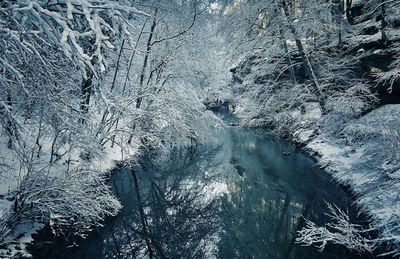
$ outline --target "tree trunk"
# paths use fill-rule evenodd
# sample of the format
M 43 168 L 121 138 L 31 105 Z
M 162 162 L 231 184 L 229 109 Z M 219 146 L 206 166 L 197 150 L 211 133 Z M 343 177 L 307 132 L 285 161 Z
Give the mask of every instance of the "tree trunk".
M 156 8 L 154 14 L 149 36 L 147 43 L 146 51 L 143 64 L 142 69 L 140 76 L 139 86 L 137 102 L 136 103 L 136 107 L 138 110 L 141 106 L 142 98 L 142 90 L 146 72 L 147 64 L 148 66 L 148 61 L 152 45 L 152 40 L 154 35 L 154 31 L 157 24 L 157 18 L 158 8 Z
M 290 55 L 284 32 L 281 24 L 278 24 L 278 29 L 279 35 L 284 52 L 286 62 L 288 66 L 290 78 L 293 82 L 295 84 L 297 84 L 297 82 L 295 74 L 295 70 L 294 70 L 292 61 Z M 275 17 L 278 17 L 279 15 L 279 8 L 277 7 L 275 8 L 274 9 L 274 13 Z M 275 0 L 273 3 L 276 4 Z
M 123 88 L 122 93 L 124 93 L 126 88 L 127 82 L 128 81 L 130 72 L 134 57 L 135 57 L 136 51 L 145 27 L 147 23 L 147 19 L 146 21 L 143 25 L 136 41 L 136 42 L 132 55 L 131 55 L 128 67 L 128 70 L 125 79 Z
M 120 50 L 118 56 L 115 72 L 113 78 L 112 84 L 110 90 L 110 92 L 112 92 L 115 86 L 115 84 L 119 68 L 120 64 L 120 61 L 121 57 L 125 42 L 125 39 L 123 39 Z
M 136 172 L 132 164 L 131 171 L 132 177 L 133 177 L 136 196 L 138 203 L 138 210 L 140 215 L 140 219 L 142 227 L 142 231 L 145 239 L 146 245 L 148 249 L 149 254 L 149 258 L 152 259 L 153 257 L 153 251 L 151 245 L 150 239 L 149 238 L 149 234 L 147 228 L 147 224 L 144 211 L 143 209 L 140 191 L 137 177 Z
M 6 118 L 5 124 L 6 122 L 5 128 L 9 138 L 7 146 L 10 150 L 14 148 L 14 140 L 18 140 L 17 128 L 10 114 L 8 113 L 11 113 L 13 109 L 13 106 L 11 94 L 9 90 L 6 90 L 7 98 L 5 102 L 4 103 L 4 107 L 0 107 L 3 108 L 0 110 L 1 113 L 3 113 Z M 1 110 L 5 111 L 1 112 Z
M 81 90 L 81 97 L 80 110 L 82 114 L 82 117 L 80 118 L 80 122 L 84 124 L 85 120 L 83 116 L 88 113 L 91 95 L 93 84 L 93 76 L 94 76 L 93 72 L 90 68 L 86 67 L 86 79 L 83 79 Z
M 55 129 L 55 135 L 52 142 L 51 148 L 50 161 L 49 163 L 52 164 L 54 160 L 53 159 L 55 155 L 55 147 L 60 131 L 57 129 Z
M 139 82 L 138 96 L 136 102 L 136 109 L 140 109 L 143 98 L 142 95 L 142 90 L 146 72 L 146 70 L 150 53 L 152 46 L 152 41 L 157 23 L 157 18 L 158 8 L 156 7 L 151 26 L 150 31 L 149 37 L 147 41 L 146 51 L 143 64 Z M 131 143 L 133 137 L 133 133 L 129 136 L 128 144 L 132 144 Z M 135 124 L 134 127 L 135 129 Z
M 342 45 L 342 25 L 343 7 L 343 0 L 332 0 L 332 14 L 334 22 L 337 24 L 338 30 L 338 46 Z
M 351 11 L 352 4 L 352 0 L 346 0 L 346 16 L 347 20 L 350 24 L 354 24 L 354 18 Z
M 118 72 L 120 65 L 120 61 L 124 47 L 125 41 L 125 39 L 123 39 L 118 56 L 116 67 L 113 78 L 112 83 L 110 89 L 110 93 L 112 93 L 115 86 L 116 81 Z M 98 130 L 96 134 L 97 137 L 101 131 L 107 126 L 104 124 L 109 114 L 109 113 L 108 109 L 106 109 L 103 114 L 101 122 Z M 112 147 L 114 146 L 115 134 L 112 138 Z M 114 116 L 114 112 L 111 116 L 110 120 L 112 120 Z M 118 118 L 116 124 L 117 124 L 116 129 L 118 125 Z M 102 138 L 99 142 L 101 143 L 103 139 Z M 109 131 L 112 126 L 112 124 L 109 129 Z
M 381 29 L 382 37 L 381 39 L 384 44 L 387 45 L 387 40 L 386 29 L 388 24 L 386 18 L 386 7 L 385 0 L 381 0 L 381 16 L 382 14 L 381 21 Z
M 325 99 L 322 92 L 321 92 L 319 84 L 314 72 L 313 68 L 306 52 L 297 33 L 296 29 L 291 22 L 291 17 L 285 1 L 282 1 L 283 4 L 282 4 L 285 15 L 288 21 L 288 25 L 293 36 L 295 40 L 296 46 L 301 56 L 302 62 L 306 73 L 308 77 L 311 81 L 313 89 L 313 92 L 316 94 L 322 111 L 324 111 L 325 107 Z
M 290 78 L 293 82 L 295 84 L 297 84 L 297 82 L 293 65 L 290 55 L 286 40 L 284 36 L 284 33 L 282 29 L 279 30 L 279 31 L 282 43 L 282 44 L 284 51 L 286 62 L 289 68 L 289 72 Z

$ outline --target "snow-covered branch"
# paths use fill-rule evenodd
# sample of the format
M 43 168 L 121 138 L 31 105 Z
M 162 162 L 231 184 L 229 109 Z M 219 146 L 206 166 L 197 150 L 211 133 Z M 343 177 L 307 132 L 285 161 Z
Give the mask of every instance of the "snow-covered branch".
M 331 221 L 325 226 L 319 227 L 313 222 L 306 219 L 306 226 L 298 232 L 298 237 L 296 238 L 296 242 L 305 246 L 316 246 L 320 251 L 324 250 L 327 244 L 341 245 L 353 250 L 360 252 L 367 252 L 371 253 L 374 249 L 374 242 L 364 237 L 366 231 L 358 225 L 351 223 L 348 214 L 333 204 L 328 204 L 329 214 Z
M 93 70 L 95 65 L 99 65 L 101 71 L 105 70 L 106 65 L 103 54 L 105 50 L 114 48 L 111 37 L 114 36 L 130 37 L 129 24 L 128 19 L 130 14 L 149 16 L 144 12 L 140 11 L 132 6 L 114 1 L 107 1 L 85 0 L 81 1 L 73 0 L 58 1 L 54 2 L 50 1 L 30 0 L 26 1 L 18 1 L 14 3 L 3 3 L 0 7 L 0 11 L 1 19 L 5 20 L 10 19 L 8 33 L 15 33 L 25 40 L 19 41 L 13 43 L 23 46 L 24 42 L 31 43 L 33 36 L 37 37 L 44 42 L 54 45 L 60 48 L 69 59 L 78 61 L 81 66 L 87 66 Z

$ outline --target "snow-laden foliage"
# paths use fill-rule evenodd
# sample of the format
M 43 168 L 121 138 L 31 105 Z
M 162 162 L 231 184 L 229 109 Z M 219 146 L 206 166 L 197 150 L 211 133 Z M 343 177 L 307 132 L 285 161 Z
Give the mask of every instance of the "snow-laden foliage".
M 2 47 L 6 54 L 16 51 L 19 53 L 24 52 L 39 56 L 46 63 L 46 58 L 41 55 L 40 51 L 44 46 L 60 48 L 68 59 L 75 59 L 82 69 L 87 66 L 94 70 L 93 64 L 97 63 L 102 71 L 106 68 L 103 53 L 105 48 L 114 48 L 110 38 L 115 35 L 130 35 L 128 18 L 130 14 L 139 15 L 148 15 L 126 3 L 121 3 L 116 1 L 80 0 L 51 1 L 29 0 L 27 1 L 4 1 L 0 6 L 2 43 Z M 14 65 L 16 61 L 5 55 L 0 60 L 3 67 L 13 74 L 14 78 L 21 79 L 20 70 Z
M 346 126 L 344 133 L 348 142 L 355 148 L 364 150 L 363 155 L 359 157 L 360 165 L 353 170 L 363 171 L 363 183 L 361 187 L 358 191 L 360 194 L 359 203 L 362 210 L 366 212 L 370 211 L 374 220 L 375 227 L 381 234 L 382 238 L 377 240 L 378 243 L 388 243 L 392 245 L 393 249 L 390 253 L 394 255 L 398 253 L 398 249 L 400 242 L 400 223 L 399 218 L 400 212 L 399 208 L 398 189 L 400 185 L 400 155 L 399 151 L 400 143 L 400 129 L 398 119 L 399 114 L 398 109 L 398 105 L 387 105 L 376 110 L 359 119 L 356 123 Z
M 207 63 L 201 57 L 214 58 L 205 48 L 198 48 L 198 44 L 214 44 L 208 40 L 210 26 L 203 26 L 207 13 L 202 12 L 207 6 L 200 5 L 195 1 L 141 2 L 83 0 L 49 1 L 31 0 L 27 1 L 4 1 L 0 3 L 0 175 L 5 182 L 0 191 L 13 201 L 7 213 L 2 214 L 1 225 L 1 238 L 11 233 L 14 226 L 22 221 L 31 220 L 50 224 L 56 235 L 71 234 L 84 235 L 86 231 L 100 225 L 106 216 L 115 216 L 121 206 L 107 187 L 104 172 L 113 168 L 113 160 L 131 160 L 139 150 L 157 149 L 161 152 L 168 152 L 176 146 L 197 144 L 203 140 L 210 123 L 219 123 L 203 104 L 207 98 L 203 93 L 205 84 L 209 88 L 224 78 L 216 71 L 222 67 L 217 64 L 210 72 L 202 62 Z
M 226 18 L 230 23 L 222 28 L 231 45 L 233 64 L 231 70 L 233 74 L 231 87 L 237 104 L 236 112 L 246 126 L 271 126 L 277 133 L 293 139 L 303 145 L 321 161 L 321 165 L 339 182 L 349 185 L 357 195 L 357 203 L 361 211 L 370 215 L 373 223 L 371 229 L 380 235 L 374 240 L 363 240 L 363 230 L 348 223 L 343 213 L 333 209 L 333 224 L 325 227 L 317 227 L 310 221 L 302 232 L 307 244 L 323 247 L 330 242 L 342 244 L 359 251 L 371 251 L 382 245 L 390 247 L 388 254 L 398 256 L 399 250 L 399 231 L 398 180 L 399 168 L 398 113 L 394 107 L 382 107 L 372 112 L 379 104 L 379 91 L 397 92 L 399 80 L 399 1 L 301 1 L 272 0 L 268 1 L 240 1 L 226 10 Z
M 105 178 L 96 171 L 94 167 L 80 168 L 79 163 L 80 157 L 84 160 L 92 159 L 102 153 L 102 145 L 94 131 L 96 124 L 83 125 L 78 123 L 84 115 L 79 107 L 82 98 L 81 81 L 89 80 L 88 75 L 104 70 L 106 66 L 104 55 L 106 50 L 114 49 L 113 42 L 116 35 L 129 37 L 131 28 L 128 20 L 134 16 L 149 16 L 129 4 L 115 1 L 39 1 L 3 1 L 0 5 L 0 67 L 1 139 L 1 174 L 8 187 L 9 197 L 14 199 L 13 208 L 2 216 L 1 238 L 3 239 L 16 224 L 29 219 L 46 223 L 52 223 L 52 227 L 60 233 L 61 229 L 70 228 L 80 234 L 101 222 L 105 216 L 116 214 L 119 209 L 118 202 L 104 185 Z
M 54 176 L 48 175 L 48 171 L 44 170 L 39 173 L 35 173 L 35 177 L 25 177 L 21 182 L 14 210 L 17 212 L 3 215 L 1 223 L 1 239 L 5 238 L 20 220 L 32 220 L 35 222 L 49 222 L 51 228 L 55 235 L 71 235 L 71 234 L 84 236 L 89 231 L 95 227 L 100 226 L 105 217 L 115 215 L 121 207 L 119 202 L 104 183 L 103 176 L 99 176 L 99 172 L 87 170 L 83 168 L 79 168 Z
M 388 71 L 381 71 L 383 72 L 377 74 L 377 81 L 386 85 L 387 87 L 387 91 L 392 93 L 394 84 L 400 82 L 400 44 L 395 44 L 393 47 L 393 52 L 395 52 L 394 61 L 390 64 L 389 69 Z
M 394 86 L 399 83 L 400 75 L 400 70 L 399 55 L 400 47 L 398 42 L 399 38 L 398 30 L 399 26 L 400 8 L 400 2 L 392 0 L 373 0 L 364 2 L 362 15 L 360 15 L 359 20 L 364 20 L 368 21 L 374 19 L 376 22 L 379 29 L 379 34 L 380 38 L 378 40 L 386 46 L 390 51 L 393 60 L 387 69 L 384 69 L 376 74 L 377 82 L 385 87 L 390 94 L 393 90 Z
M 241 110 L 247 112 L 240 115 L 245 118 L 246 125 L 255 126 L 269 125 L 274 127 L 279 134 L 287 135 L 315 123 L 309 123 L 308 112 L 315 118 L 315 110 L 305 108 L 315 102 L 319 103 L 322 111 L 325 115 L 321 123 L 325 126 L 323 130 L 339 132 L 343 127 L 339 124 L 356 118 L 369 109 L 375 104 L 376 98 L 366 81 L 355 76 L 354 70 L 361 58 L 353 55 L 353 48 L 341 45 L 342 21 L 336 21 L 333 3 L 328 4 L 324 2 L 312 1 L 269 1 L 269 6 L 260 0 L 260 7 L 244 3 L 226 19 L 233 19 L 232 24 L 226 30 L 226 36 L 232 39 L 231 43 L 245 53 L 243 59 L 232 68 L 234 75 L 234 82 L 233 89 L 237 88 L 239 107 L 244 106 Z M 241 40 L 247 40 L 252 41 L 245 44 Z M 243 20 L 235 20 L 240 15 Z M 243 45 L 248 48 L 243 50 Z
M 372 253 L 374 248 L 372 240 L 365 237 L 366 231 L 359 225 L 351 223 L 349 217 L 346 212 L 343 211 L 335 205 L 331 204 L 327 204 L 330 211 L 328 214 L 332 221 L 325 226 L 318 227 L 313 221 L 306 220 L 306 227 L 299 231 L 299 234 L 295 242 L 305 246 L 316 246 L 320 251 L 324 250 L 327 244 L 340 245 L 359 252 L 367 252 Z

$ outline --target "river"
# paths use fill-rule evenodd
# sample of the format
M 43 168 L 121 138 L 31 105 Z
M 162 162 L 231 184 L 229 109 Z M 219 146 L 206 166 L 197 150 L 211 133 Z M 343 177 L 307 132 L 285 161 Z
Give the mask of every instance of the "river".
M 352 221 L 361 224 L 366 224 L 365 218 L 357 216 L 352 197 L 336 184 L 329 175 L 323 172 L 310 157 L 298 150 L 286 141 L 278 138 L 266 130 L 250 130 L 234 126 L 236 119 L 221 108 L 216 112 L 225 122 L 226 126 L 210 129 L 210 141 L 206 144 L 188 149 L 176 150 L 167 158 L 151 154 L 142 157 L 135 168 L 123 168 L 111 178 L 110 183 L 124 207 L 118 216 L 107 221 L 103 228 L 90 234 L 85 240 L 78 241 L 76 246 L 66 247 L 58 242 L 51 244 L 52 239 L 41 235 L 30 249 L 35 258 L 94 258 L 190 258 L 342 258 L 368 258 L 367 255 L 359 255 L 340 247 L 329 247 L 322 253 L 315 248 L 300 246 L 294 242 L 298 230 L 304 226 L 304 217 L 321 224 L 328 222 L 326 202 L 333 203 L 349 212 Z

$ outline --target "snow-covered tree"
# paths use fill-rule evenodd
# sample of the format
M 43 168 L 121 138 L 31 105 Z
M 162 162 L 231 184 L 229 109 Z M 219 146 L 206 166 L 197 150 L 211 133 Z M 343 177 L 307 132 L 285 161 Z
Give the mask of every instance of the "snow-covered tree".
M 328 207 L 330 211 L 329 215 L 332 221 L 325 226 L 320 227 L 311 221 L 306 220 L 306 227 L 299 231 L 299 235 L 296 239 L 296 242 L 305 246 L 316 246 L 320 251 L 324 250 L 327 244 L 341 245 L 358 252 L 365 252 L 372 253 L 374 246 L 373 240 L 368 239 L 366 236 L 366 232 L 361 226 L 351 223 L 349 217 L 346 213 L 336 206 L 328 203 Z
M 89 160 L 104 155 L 96 134 L 96 123 L 87 123 L 85 127 L 80 127 L 78 122 L 88 118 L 88 108 L 90 96 L 94 91 L 92 82 L 96 78 L 100 78 L 107 65 L 108 54 L 115 49 L 116 37 L 124 37 L 133 44 L 131 37 L 132 32 L 138 29 L 129 21 L 140 16 L 149 17 L 147 13 L 138 10 L 128 1 L 40 1 L 1 1 L 0 6 L 0 104 L 1 121 L 0 133 L 1 159 L 6 162 L 1 164 L 1 175 L 10 181 L 9 194 L 14 201 L 13 209 L 4 214 L 1 220 L 1 238 L 5 237 L 15 224 L 27 219 L 50 223 L 59 235 L 72 218 L 76 224 L 75 233 L 81 234 L 100 223 L 106 216 L 116 214 L 119 208 L 118 202 L 105 185 L 105 175 L 98 172 L 96 167 L 91 165 Z M 79 165 L 78 160 L 86 161 Z M 4 143 L 10 150 L 4 149 Z
M 216 122 L 203 103 L 200 80 L 212 80 L 205 67 L 198 64 L 207 49 L 194 47 L 200 42 L 204 43 L 209 30 L 200 23 L 204 17 L 207 6 L 196 1 L 141 2 L 88 0 L 82 1 L 8 1 L 0 3 L 0 85 L 1 141 L 1 147 L 8 145 L 10 149 L 0 153 L 2 175 L 18 178 L 11 189 L 10 198 L 15 201 L 13 207 L 2 219 L 2 238 L 18 223 L 27 218 L 50 224 L 56 234 L 62 234 L 69 218 L 74 220 L 76 234 L 83 235 L 87 230 L 99 225 L 106 216 L 116 214 L 119 208 L 118 202 L 105 185 L 106 177 L 102 160 L 108 161 L 113 152 L 116 159 L 129 160 L 141 148 L 171 150 L 174 146 L 196 144 L 203 138 L 210 121 Z M 198 38 L 194 35 L 194 31 L 205 36 Z M 140 5 L 140 11 L 134 7 Z
M 371 92 L 370 86 L 360 79 L 354 79 L 354 71 L 358 64 L 358 58 L 353 56 L 353 49 L 348 46 L 343 46 L 343 39 L 347 25 L 343 20 L 343 10 L 341 2 L 311 1 L 272 1 L 262 1 L 242 2 L 229 14 L 227 19 L 233 23 L 225 28 L 226 35 L 237 48 L 243 48 L 244 61 L 239 61 L 233 69 L 234 75 L 239 81 L 244 81 L 244 85 L 240 89 L 246 92 L 243 102 L 244 106 L 248 106 L 249 100 L 258 100 L 256 105 L 245 110 L 252 111 L 246 115 L 249 121 L 258 125 L 266 124 L 279 127 L 279 131 L 284 134 L 294 131 L 304 119 L 299 114 L 315 116 L 314 109 L 308 109 L 311 103 L 319 103 L 325 115 L 324 119 L 326 126 L 338 118 L 347 120 L 358 116 L 371 107 L 376 99 Z

